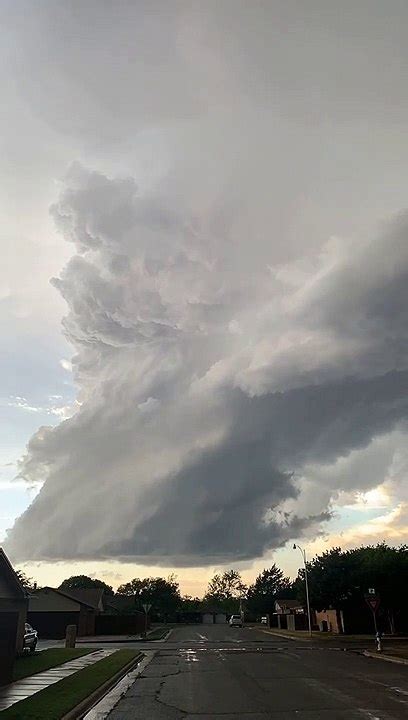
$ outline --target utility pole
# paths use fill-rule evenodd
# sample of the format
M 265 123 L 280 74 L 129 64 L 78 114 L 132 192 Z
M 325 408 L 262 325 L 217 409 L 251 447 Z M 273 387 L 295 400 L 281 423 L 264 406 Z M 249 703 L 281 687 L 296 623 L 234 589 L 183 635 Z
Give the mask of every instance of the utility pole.
M 241 618 L 242 626 L 244 625 L 244 616 L 243 603 L 243 599 L 241 594 L 239 599 L 240 601 L 240 614 Z
M 302 548 L 298 545 L 294 544 L 292 549 L 299 549 L 302 554 L 304 563 L 305 579 L 306 598 L 307 606 L 308 620 L 309 634 L 312 638 L 312 632 L 311 615 L 309 595 L 308 576 L 307 564 L 306 555 L 306 550 Z

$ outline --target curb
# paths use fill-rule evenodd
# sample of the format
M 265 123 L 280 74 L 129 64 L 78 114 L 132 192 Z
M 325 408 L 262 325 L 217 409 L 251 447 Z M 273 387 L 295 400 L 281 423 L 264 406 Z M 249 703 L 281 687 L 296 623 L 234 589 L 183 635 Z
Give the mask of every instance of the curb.
M 155 657 L 156 651 L 146 651 L 145 656 L 135 668 L 129 672 L 97 702 L 90 709 L 81 720 L 105 720 L 119 703 L 129 689 L 136 682 L 139 677 L 143 675 L 145 669 Z
M 88 711 L 112 689 L 124 676 L 138 664 L 143 656 L 143 652 L 139 654 L 123 667 L 114 675 L 110 678 L 86 698 L 62 717 L 61 720 L 81 720 Z
M 142 638 L 137 637 L 132 639 L 132 638 L 112 640 L 104 640 L 99 637 L 98 640 L 91 640 L 93 639 L 88 640 L 84 639 L 85 640 L 76 640 L 76 647 L 83 645 L 87 647 L 91 645 L 112 644 L 122 644 L 139 642 L 143 642 Z
M 84 638 L 76 641 L 76 646 L 84 645 L 87 646 L 91 645 L 110 644 L 124 644 L 131 643 L 158 642 L 165 641 L 169 636 L 174 628 L 171 628 L 166 635 L 161 638 L 157 639 L 150 639 L 149 634 L 155 630 L 153 630 L 148 633 L 146 639 L 139 636 L 127 636 L 123 638 L 113 639 L 103 639 L 103 636 L 98 636 L 98 639 L 96 640 Z
M 365 649 L 362 654 L 367 657 L 368 657 L 389 662 L 402 665 L 408 665 L 408 659 L 400 658 L 396 656 L 388 655 L 384 655 L 380 653 L 374 653 Z
M 309 642 L 309 640 L 314 638 L 297 637 L 299 636 L 285 634 L 278 632 L 263 629 L 260 631 L 266 634 L 271 635 L 290 640 L 292 640 L 304 642 Z
M 174 629 L 175 628 L 171 628 L 167 633 L 166 635 L 159 639 L 149 641 L 152 642 L 166 642 L 172 633 Z

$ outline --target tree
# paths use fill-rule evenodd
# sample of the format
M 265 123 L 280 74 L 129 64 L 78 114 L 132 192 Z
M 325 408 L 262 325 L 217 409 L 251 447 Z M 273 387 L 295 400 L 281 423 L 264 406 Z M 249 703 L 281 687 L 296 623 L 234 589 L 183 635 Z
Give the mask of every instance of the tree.
M 16 574 L 21 584 L 26 592 L 33 592 L 37 587 L 37 585 L 32 578 L 28 577 L 22 570 L 15 570 Z
M 403 608 L 408 604 L 408 547 L 404 545 L 396 548 L 388 546 L 384 542 L 373 546 L 364 546 L 343 552 L 339 546 L 325 552 L 308 563 L 308 575 L 311 605 L 316 611 L 332 607 L 341 610 L 357 609 L 367 614 L 364 597 L 369 588 L 374 588 L 381 601 L 380 613 L 383 622 L 393 630 L 396 622 L 403 622 L 404 614 Z M 305 602 L 304 570 L 302 568 L 295 583 L 298 599 Z
M 139 598 L 147 587 L 147 579 L 142 580 L 135 577 L 134 579 L 126 583 L 120 585 L 117 590 L 117 594 L 126 596 L 131 597 L 135 596 Z
M 263 570 L 257 577 L 254 583 L 249 587 L 247 597 L 247 607 L 249 611 L 255 615 L 269 614 L 273 612 L 275 599 L 285 597 L 292 597 L 294 593 L 290 579 L 284 576 L 282 571 L 274 564 L 269 568 Z
M 171 575 L 167 579 L 159 577 L 157 578 L 147 578 L 143 579 L 135 578 L 129 582 L 121 585 L 118 589 L 118 594 L 134 598 L 135 608 L 141 610 L 144 603 L 150 603 L 152 606 L 152 611 L 155 616 L 167 618 L 165 617 L 176 612 L 181 600 L 178 581 L 177 583 L 175 576 Z
M 60 585 L 58 589 L 62 591 L 67 591 L 77 589 L 85 589 L 100 588 L 104 589 L 106 595 L 113 595 L 114 593 L 112 586 L 108 585 L 103 581 L 96 578 L 92 578 L 85 575 L 80 575 L 76 576 L 72 576 L 64 580 Z
M 179 620 L 187 622 L 191 620 L 199 620 L 200 614 L 203 609 L 202 600 L 199 598 L 186 595 L 180 599 L 179 605 L 177 609 L 178 619 Z
M 204 603 L 216 605 L 223 609 L 228 613 L 235 613 L 239 608 L 240 604 L 240 600 L 246 597 L 247 587 L 243 582 L 240 574 L 237 570 L 230 569 L 221 574 L 216 574 L 208 584 L 207 592 L 204 598 Z
M 206 596 L 220 601 L 243 597 L 246 593 L 247 589 L 238 571 L 232 569 L 226 571 L 222 574 L 216 574 L 209 583 Z
M 339 547 L 335 547 L 316 557 L 308 563 L 308 573 L 310 601 L 314 609 L 321 610 L 335 606 L 339 609 L 343 609 L 346 604 L 358 588 L 354 587 L 356 581 L 349 555 Z M 304 568 L 299 570 L 295 585 L 298 598 L 304 605 L 306 601 Z
M 181 598 L 180 605 L 180 610 L 185 613 L 196 613 L 200 612 L 202 606 L 202 602 L 200 598 L 186 595 Z

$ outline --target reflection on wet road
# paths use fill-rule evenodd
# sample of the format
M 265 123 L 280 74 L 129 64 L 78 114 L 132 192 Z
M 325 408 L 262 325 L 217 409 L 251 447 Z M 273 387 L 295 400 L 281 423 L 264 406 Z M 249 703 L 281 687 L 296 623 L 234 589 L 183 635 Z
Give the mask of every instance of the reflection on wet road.
M 109 720 L 304 720 L 401 720 L 408 716 L 408 668 L 374 660 L 336 648 L 321 647 L 275 637 L 256 629 L 205 625 L 181 627 L 174 630 L 166 642 L 157 645 L 151 661 L 109 715 Z

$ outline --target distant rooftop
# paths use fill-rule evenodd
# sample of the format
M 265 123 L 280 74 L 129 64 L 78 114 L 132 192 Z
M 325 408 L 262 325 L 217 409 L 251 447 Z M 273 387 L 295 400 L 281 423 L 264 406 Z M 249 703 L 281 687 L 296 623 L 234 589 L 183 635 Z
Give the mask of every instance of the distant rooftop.
M 102 611 L 103 607 L 104 588 L 94 588 L 82 589 L 78 589 L 60 590 L 63 594 L 76 600 L 82 603 Z

